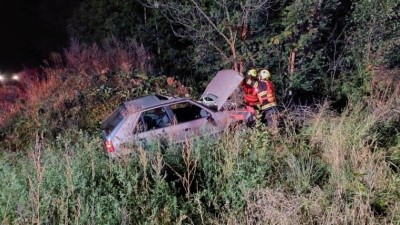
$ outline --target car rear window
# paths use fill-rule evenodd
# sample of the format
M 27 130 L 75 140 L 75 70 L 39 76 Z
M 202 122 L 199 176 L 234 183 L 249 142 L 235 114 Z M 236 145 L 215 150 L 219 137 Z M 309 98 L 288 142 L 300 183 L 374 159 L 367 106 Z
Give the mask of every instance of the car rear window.
M 123 116 L 120 108 L 118 108 L 102 123 L 101 128 L 105 133 L 107 135 L 109 135 L 122 120 L 124 118 Z

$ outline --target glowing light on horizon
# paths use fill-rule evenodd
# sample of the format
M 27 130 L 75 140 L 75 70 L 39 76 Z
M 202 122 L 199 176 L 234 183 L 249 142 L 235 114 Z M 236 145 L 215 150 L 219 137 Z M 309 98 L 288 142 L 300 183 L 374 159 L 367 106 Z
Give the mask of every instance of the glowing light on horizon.
M 8 74 L 0 73 L 0 83 L 2 83 L 6 84 L 13 81 L 18 82 L 21 78 L 20 74 L 18 73 L 12 74 Z

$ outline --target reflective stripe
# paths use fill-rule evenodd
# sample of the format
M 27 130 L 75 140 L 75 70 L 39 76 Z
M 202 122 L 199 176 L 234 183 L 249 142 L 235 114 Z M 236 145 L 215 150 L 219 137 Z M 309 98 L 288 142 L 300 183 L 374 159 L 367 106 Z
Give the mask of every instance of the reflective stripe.
M 266 95 L 266 93 L 268 97 L 267 91 L 263 91 L 258 94 L 260 95 Z
M 269 81 L 264 82 L 266 83 L 267 87 L 267 96 L 268 102 L 273 103 L 277 104 L 276 103 L 276 101 L 275 90 L 274 85 Z
M 272 102 L 272 103 L 267 104 L 261 107 L 261 110 L 264 110 L 278 105 L 277 104 L 276 102 Z
M 250 85 L 252 87 L 257 88 L 258 86 L 258 81 L 257 80 L 253 80 L 249 78 L 246 80 L 246 84 Z

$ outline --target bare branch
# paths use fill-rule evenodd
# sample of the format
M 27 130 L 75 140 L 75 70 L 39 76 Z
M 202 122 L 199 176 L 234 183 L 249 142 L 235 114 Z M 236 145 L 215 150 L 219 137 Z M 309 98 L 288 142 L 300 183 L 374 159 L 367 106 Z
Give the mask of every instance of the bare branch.
M 224 34 L 220 31 L 219 30 L 217 27 L 212 21 L 205 13 L 200 7 L 194 0 L 191 0 L 191 2 L 195 5 L 197 9 L 204 17 L 220 36 L 224 38 L 227 42 L 230 42 L 229 38 Z

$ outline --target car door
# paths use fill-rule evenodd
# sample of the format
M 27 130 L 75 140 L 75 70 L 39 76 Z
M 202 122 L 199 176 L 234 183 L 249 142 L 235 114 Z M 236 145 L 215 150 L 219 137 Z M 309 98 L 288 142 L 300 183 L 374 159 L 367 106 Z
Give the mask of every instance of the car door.
M 172 137 L 176 142 L 182 142 L 190 138 L 203 136 L 209 134 L 220 131 L 219 127 L 212 121 L 213 116 L 213 112 L 190 101 L 182 102 L 170 105 L 169 108 L 173 114 L 173 119 L 174 125 L 168 128 L 168 135 Z
M 137 122 L 135 127 L 134 134 L 135 141 L 143 146 L 147 145 L 154 141 L 161 140 L 168 138 L 170 130 L 173 125 L 173 120 L 170 115 L 167 111 L 165 107 L 155 107 L 157 108 L 150 109 L 142 112 Z

